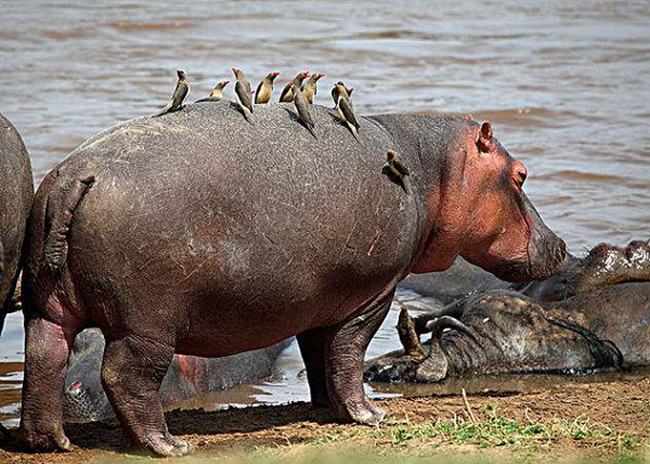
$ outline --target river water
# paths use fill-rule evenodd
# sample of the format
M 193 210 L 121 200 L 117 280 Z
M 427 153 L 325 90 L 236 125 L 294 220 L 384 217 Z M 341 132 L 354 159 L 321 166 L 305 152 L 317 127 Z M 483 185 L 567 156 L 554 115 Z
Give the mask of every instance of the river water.
M 25 1 L 1 1 L 0 21 L 0 110 L 17 126 L 30 152 L 37 184 L 46 172 L 87 137 L 115 123 L 154 111 L 165 103 L 174 86 L 176 67 L 186 69 L 192 84 L 192 99 L 204 96 L 216 81 L 229 77 L 233 64 L 243 68 L 253 85 L 270 70 L 280 71 L 275 92 L 299 69 L 325 73 L 317 100 L 328 105 L 331 82 L 341 79 L 355 89 L 354 100 L 358 113 L 442 111 L 473 114 L 476 119 L 490 119 L 501 142 L 528 166 L 527 192 L 549 225 L 567 240 L 571 250 L 578 253 L 603 240 L 624 245 L 629 239 L 649 237 L 650 209 L 650 12 L 647 1 L 576 0 L 518 1 L 473 0 L 376 2 L 360 0 L 350 4 L 328 0 L 316 2 L 272 1 L 194 1 L 184 5 L 166 0 L 145 2 Z M 20 315 L 11 316 L 0 343 L 0 359 L 7 363 L 22 362 L 22 333 Z M 11 403 L 20 385 L 20 364 L 4 364 L 0 370 L 0 393 Z M 379 343 L 378 352 L 394 344 L 394 332 L 386 330 L 387 344 Z M 303 383 L 296 387 L 304 396 Z

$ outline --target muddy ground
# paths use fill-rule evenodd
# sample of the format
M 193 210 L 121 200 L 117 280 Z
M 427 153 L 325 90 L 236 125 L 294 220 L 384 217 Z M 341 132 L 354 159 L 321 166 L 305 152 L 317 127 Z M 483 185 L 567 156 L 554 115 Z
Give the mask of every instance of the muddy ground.
M 264 406 L 208 412 L 200 411 L 177 411 L 167 414 L 171 431 L 190 441 L 197 457 L 218 457 L 273 455 L 275 460 L 295 456 L 296 450 L 325 450 L 330 453 L 352 448 L 357 450 L 366 448 L 374 453 L 435 456 L 462 453 L 490 458 L 507 456 L 514 459 L 555 460 L 575 456 L 582 458 L 617 459 L 623 454 L 650 457 L 650 376 L 637 381 L 565 385 L 522 394 L 502 395 L 468 395 L 466 402 L 462 395 L 420 398 L 398 398 L 377 402 L 390 413 L 389 422 L 377 428 L 334 423 L 326 411 L 311 409 L 309 404 L 301 403 L 279 406 Z M 0 452 L 0 462 L 37 462 L 50 463 L 111 462 L 137 457 L 137 452 L 130 449 L 119 428 L 94 424 L 67 426 L 67 432 L 76 449 L 68 453 L 30 454 L 19 452 L 7 444 Z

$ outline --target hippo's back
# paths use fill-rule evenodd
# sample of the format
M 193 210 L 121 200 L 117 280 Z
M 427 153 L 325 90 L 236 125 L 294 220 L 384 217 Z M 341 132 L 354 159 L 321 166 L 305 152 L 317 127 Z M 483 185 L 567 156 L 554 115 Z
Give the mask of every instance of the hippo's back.
M 21 253 L 27 219 L 31 207 L 33 192 L 33 186 L 32 173 L 28 154 L 22 139 L 14 127 L 4 116 L 0 114 L 0 241 L 2 261 L 2 277 L 0 281 L 0 302 L 4 309 L 11 298 L 20 263 Z
M 188 203 L 200 201 L 204 206 L 255 210 L 261 214 L 260 206 L 277 219 L 289 215 L 294 221 L 302 213 L 339 209 L 337 203 L 342 198 L 364 195 L 368 190 L 378 194 L 395 193 L 394 189 L 385 189 L 385 177 L 380 173 L 385 159 L 384 146 L 390 144 L 389 134 L 369 121 L 365 126 L 364 144 L 357 142 L 331 111 L 315 106 L 318 140 L 314 140 L 310 134 L 296 119 L 291 105 L 264 105 L 256 108 L 254 125 L 248 123 L 231 102 L 192 104 L 182 111 L 155 118 L 139 118 L 117 126 L 90 139 L 71 154 L 57 169 L 59 178 L 70 179 L 92 175 L 96 181 L 84 202 L 105 201 L 92 207 L 95 213 L 97 207 L 119 209 L 124 215 L 145 214 L 164 203 L 167 215 L 193 208 Z M 293 206 L 303 211 L 290 211 Z

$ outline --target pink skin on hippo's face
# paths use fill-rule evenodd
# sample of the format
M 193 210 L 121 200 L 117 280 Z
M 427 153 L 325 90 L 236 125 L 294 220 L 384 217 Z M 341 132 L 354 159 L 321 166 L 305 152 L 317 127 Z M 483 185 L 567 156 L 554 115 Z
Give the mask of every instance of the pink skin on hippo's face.
M 522 162 L 514 159 L 493 135 L 490 123 L 486 122 L 480 125 L 470 124 L 461 160 L 441 186 L 437 216 L 437 224 L 446 224 L 432 236 L 424 253 L 411 271 L 416 273 L 439 271 L 448 268 L 458 255 L 504 280 L 515 282 L 545 279 L 565 260 L 565 244 L 544 223 L 522 189 L 528 174 Z

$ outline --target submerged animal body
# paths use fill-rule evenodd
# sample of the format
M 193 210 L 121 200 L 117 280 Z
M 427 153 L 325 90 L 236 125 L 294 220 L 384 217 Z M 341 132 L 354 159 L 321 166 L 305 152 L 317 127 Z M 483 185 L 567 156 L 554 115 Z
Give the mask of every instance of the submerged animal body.
M 161 384 L 160 393 L 163 409 L 167 411 L 176 408 L 184 401 L 201 394 L 222 391 L 238 385 L 260 382 L 270 376 L 277 357 L 288 344 L 289 339 L 269 347 L 220 358 L 202 358 L 176 354 Z M 76 338 L 73 350 L 70 357 L 65 384 L 64 422 L 83 423 L 98 421 L 107 422 L 115 422 L 117 417 L 101 385 L 100 372 L 105 343 L 102 333 L 97 328 L 83 330 Z
M 408 335 L 403 337 L 405 349 L 369 362 L 366 372 L 366 379 L 382 382 L 437 382 L 451 376 L 483 375 L 509 373 L 574 373 L 650 365 L 650 248 L 647 242 L 633 241 L 625 249 L 603 244 L 597 246 L 584 258 L 568 257 L 561 269 L 548 279 L 521 287 L 520 291 L 504 289 L 477 293 L 462 298 L 438 311 L 423 315 L 411 322 L 402 310 L 400 329 Z M 433 335 L 423 348 L 419 342 L 420 334 L 427 332 L 426 325 L 442 317 L 454 317 L 466 330 L 450 330 Z
M 336 119 L 334 111 L 315 105 L 311 113 L 319 129 L 319 139 L 311 137 L 285 105 L 261 105 L 255 108 L 260 124 L 244 124 L 232 103 L 188 105 L 185 110 L 161 119 L 141 118 L 118 125 L 86 141 L 43 180 L 33 205 L 24 275 L 26 330 L 26 365 L 21 424 L 15 438 L 29 448 L 70 448 L 62 427 L 66 366 L 75 334 L 88 327 L 99 327 L 107 342 L 100 375 L 108 397 L 128 435 L 139 445 L 159 455 L 181 455 L 190 451 L 187 444 L 168 433 L 158 388 L 175 354 L 222 357 L 273 345 L 295 334 L 306 366 L 313 404 L 331 408 L 341 419 L 376 425 L 384 416 L 363 394 L 363 357 L 368 344 L 388 311 L 396 284 L 410 272 L 429 272 L 448 268 L 459 253 L 478 265 L 514 282 L 547 277 L 564 258 L 564 243 L 545 226 L 512 176 L 521 165 L 493 138 L 486 152 L 477 148 L 482 124 L 449 115 L 383 115 L 365 119 L 360 145 Z M 381 174 L 388 148 L 399 151 L 410 171 L 410 195 Z M 47 266 L 49 249 L 62 251 L 58 267 Z

